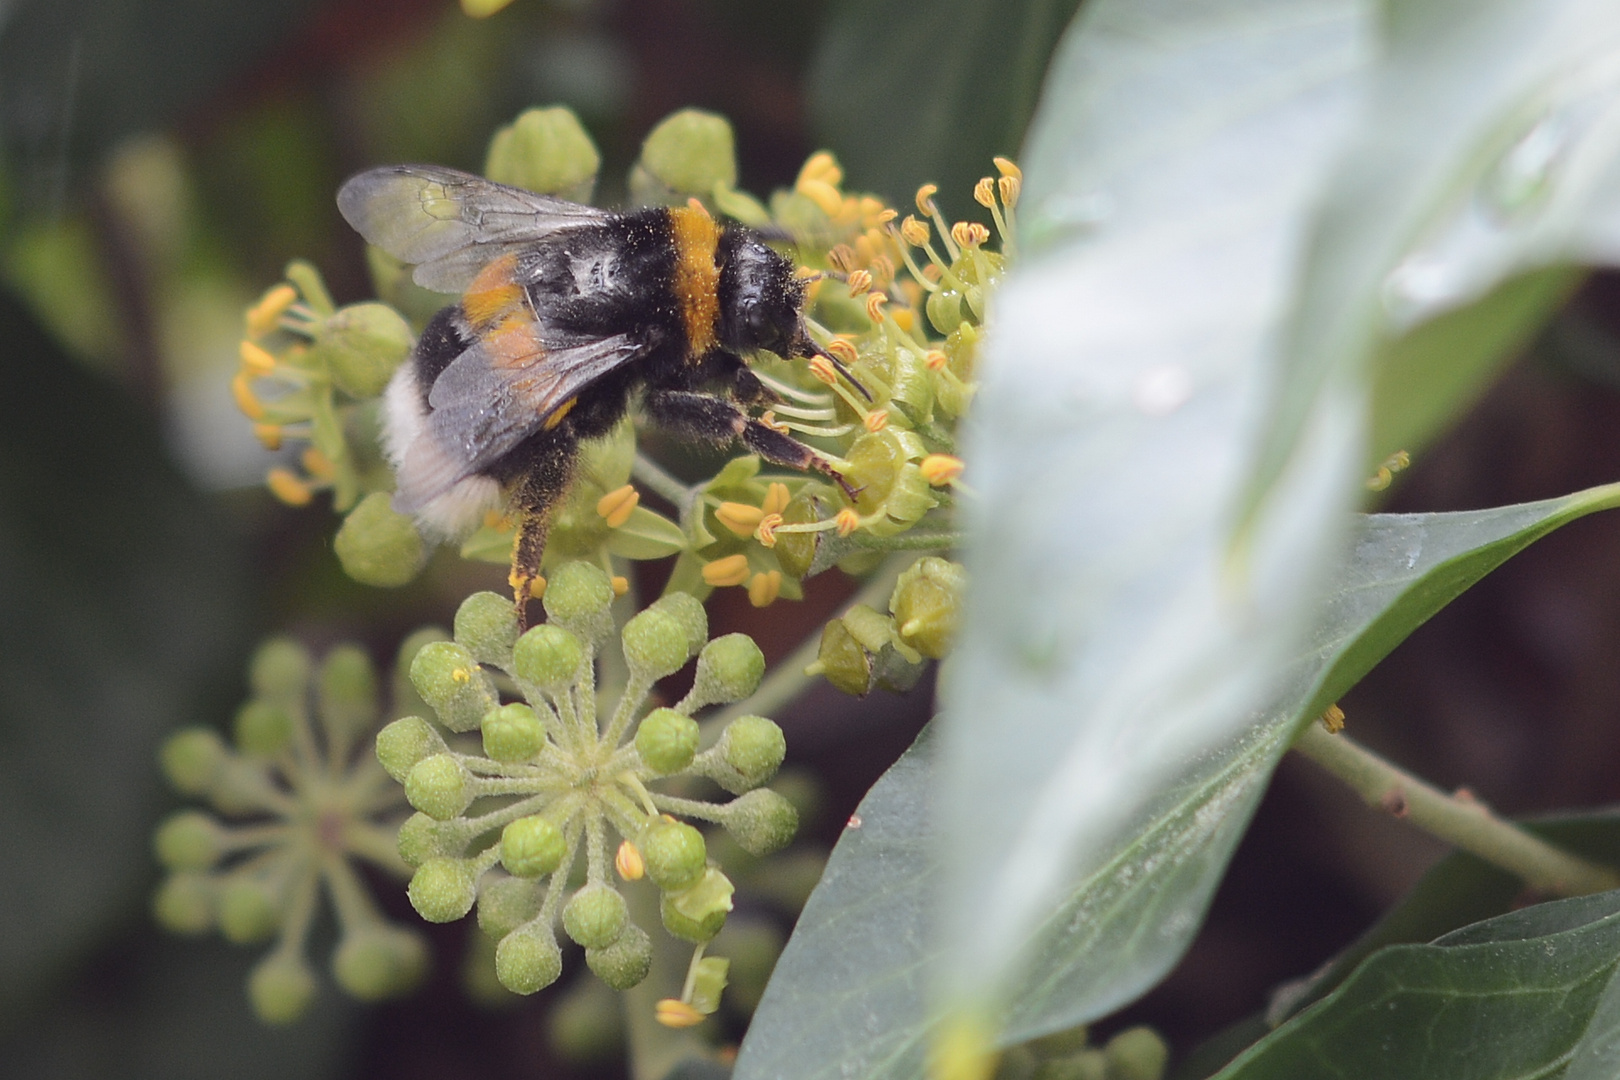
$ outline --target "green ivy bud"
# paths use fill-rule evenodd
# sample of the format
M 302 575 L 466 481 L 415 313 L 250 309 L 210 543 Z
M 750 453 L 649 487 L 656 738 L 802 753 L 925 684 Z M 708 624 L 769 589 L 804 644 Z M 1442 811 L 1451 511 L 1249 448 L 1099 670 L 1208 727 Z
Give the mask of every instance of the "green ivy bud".
M 464 847 L 467 839 L 464 828 L 459 821 L 440 822 L 423 813 L 416 813 L 403 822 L 398 830 L 397 847 L 401 857 L 411 868 L 419 867 L 430 859 L 458 855 Z
M 608 946 L 601 948 L 587 948 L 586 953 L 587 964 L 594 974 L 612 989 L 620 991 L 629 990 L 644 981 L 650 971 L 653 955 L 652 941 L 646 932 L 633 923 L 627 923 L 618 938 Z
M 169 874 L 154 894 L 152 904 L 153 915 L 158 923 L 171 932 L 188 936 L 200 936 L 214 927 L 217 889 L 214 881 L 205 874 L 187 871 Z
M 531 922 L 500 939 L 496 953 L 496 973 L 501 984 L 516 994 L 532 994 L 554 983 L 561 974 L 562 963 L 560 950 L 549 927 Z
M 294 720 L 289 711 L 280 704 L 255 699 L 244 704 L 237 713 L 234 724 L 234 741 L 241 752 L 260 757 L 272 757 L 288 746 L 293 736 Z
M 513 647 L 519 636 L 516 611 L 510 598 L 496 593 L 484 591 L 472 594 L 459 605 L 454 621 L 454 637 L 479 662 L 506 668 L 510 665 Z
M 301 644 L 288 637 L 274 637 L 263 642 L 256 651 L 250 663 L 249 682 L 255 696 L 280 701 L 301 701 L 306 688 L 312 663 L 308 652 Z
M 903 531 L 937 505 L 932 487 L 915 462 L 908 461 L 900 466 L 882 506 L 886 520 L 868 525 L 868 531 L 879 536 L 891 536 Z
M 558 869 L 566 852 L 566 841 L 560 828 L 548 818 L 537 814 L 510 822 L 503 830 L 501 842 L 501 862 L 510 874 L 522 878 L 533 878 L 552 873 Z
M 844 455 L 850 464 L 844 475 L 849 484 L 860 490 L 855 505 L 863 515 L 873 515 L 883 507 L 906 460 L 904 452 L 899 443 L 886 431 L 861 435 Z
M 166 867 L 176 870 L 204 870 L 216 864 L 224 852 L 225 833 L 219 823 L 206 814 L 192 810 L 177 812 L 166 819 L 154 833 L 154 847 L 158 860 Z
M 238 876 L 227 880 L 220 891 L 217 912 L 218 923 L 222 934 L 227 940 L 237 944 L 253 943 L 269 938 L 281 924 L 282 900 L 279 892 L 260 879 Z
M 332 969 L 335 980 L 350 995 L 362 1001 L 378 1001 L 408 993 L 419 983 L 427 968 L 428 956 L 426 945 L 420 934 L 399 927 L 377 924 L 344 935 L 332 958 Z
M 706 869 L 701 878 L 686 890 L 664 893 L 661 903 L 661 917 L 665 927 L 672 935 L 695 944 L 705 944 L 720 932 L 731 909 L 734 886 L 722 872 L 712 867 Z
M 584 657 L 583 645 L 577 637 L 558 626 L 545 624 L 529 629 L 514 645 L 511 671 L 516 677 L 554 694 L 572 685 L 579 676 Z
M 490 937 L 498 940 L 532 919 L 540 912 L 543 902 L 543 892 L 538 882 L 530 879 L 504 876 L 497 876 L 485 880 L 480 889 L 477 904 L 477 916 L 480 929 Z
M 759 919 L 729 920 L 713 944 L 713 949 L 731 960 L 728 978 L 732 1004 L 750 1015 L 756 1008 L 785 942 L 782 932 L 773 924 Z
M 391 709 L 396 714 L 426 716 L 432 711 L 430 706 L 420 697 L 410 679 L 410 671 L 417 654 L 423 646 L 431 642 L 449 640 L 449 635 L 440 627 L 424 627 L 413 632 L 402 642 L 396 655 L 391 677 L 390 694 Z
M 402 315 L 386 304 L 373 301 L 345 306 L 320 324 L 310 348 L 309 359 L 325 365 L 335 385 L 347 395 L 362 400 L 380 396 L 400 362 L 408 356 L 415 344 L 415 335 Z
M 484 673 L 465 647 L 451 642 L 430 642 L 421 647 L 411 665 L 411 681 L 426 702 L 434 708 L 443 724 L 454 732 L 469 731 L 477 727 L 485 714 L 499 704 Z
M 628 620 L 621 634 L 625 659 L 630 669 L 632 678 L 653 681 L 671 674 L 680 669 L 690 657 L 688 631 L 675 617 L 654 608 L 648 608 Z
M 696 655 L 708 639 L 708 622 L 703 603 L 689 593 L 677 591 L 666 594 L 649 606 L 649 610 L 659 611 L 674 618 L 682 627 L 686 634 L 688 656 Z
M 515 763 L 531 761 L 546 743 L 545 731 L 534 710 L 526 704 L 516 703 L 506 705 L 487 714 L 482 725 L 483 748 L 486 756 L 501 763 Z
M 762 652 L 749 636 L 739 633 L 731 633 L 715 639 L 704 646 L 699 656 L 694 680 L 693 695 L 704 704 L 728 703 L 741 700 L 752 694 L 757 688 L 765 670 L 765 662 Z
M 426 564 L 428 548 L 410 517 L 393 510 L 391 494 L 385 492 L 372 492 L 364 497 L 346 516 L 333 541 L 334 550 L 344 571 L 351 579 L 373 587 L 390 588 L 402 586 L 414 580 Z
M 671 775 L 682 771 L 689 766 L 695 754 L 699 739 L 699 727 L 696 721 L 669 708 L 659 708 L 650 713 L 640 722 L 635 735 L 635 746 L 643 762 L 658 775 Z
M 900 575 L 889 602 L 901 640 L 926 658 L 941 659 L 948 653 L 958 622 L 966 580 L 965 569 L 960 565 L 932 555 L 920 559 Z
M 317 988 L 316 978 L 303 958 L 295 952 L 279 950 L 271 953 L 252 970 L 248 982 L 248 996 L 254 1011 L 261 1021 L 270 1025 L 285 1025 L 299 1018 L 313 1001 Z
M 229 754 L 218 734 L 209 728 L 193 727 L 176 732 L 165 740 L 160 752 L 160 764 L 171 786 L 180 794 L 192 796 L 204 795 L 212 789 Z
M 402 784 L 412 767 L 429 756 L 446 752 L 447 748 L 439 734 L 428 721 L 416 716 L 409 716 L 394 721 L 383 728 L 375 738 L 375 751 L 378 759 L 388 774 Z
M 744 716 L 736 719 L 723 731 L 718 744 L 719 753 L 723 760 L 736 771 L 749 788 L 769 781 L 775 774 L 784 759 L 786 750 L 785 738 L 779 726 L 766 718 L 755 716 Z
M 644 830 L 637 842 L 649 878 L 662 890 L 669 891 L 685 889 L 699 881 L 705 871 L 706 847 L 702 834 L 686 823 L 659 821 Z
M 1153 1030 L 1145 1026 L 1138 1026 L 1120 1032 L 1111 1038 L 1103 1048 L 1111 1080 L 1161 1080 L 1168 1060 L 1168 1049 L 1162 1038 Z
M 491 142 L 483 174 L 491 180 L 543 194 L 556 195 L 578 203 L 589 203 L 600 166 L 600 156 L 593 142 L 572 110 L 560 107 L 526 109 L 513 123 L 498 130 Z
M 612 625 L 607 611 L 614 595 L 608 575 L 596 565 L 582 561 L 563 563 L 553 572 L 541 601 L 549 619 L 589 640 L 598 640 Z
M 317 714 L 333 747 L 347 746 L 374 728 L 379 714 L 379 696 L 377 676 L 369 656 L 355 644 L 334 646 L 326 655 L 320 667 L 317 682 Z
M 767 788 L 759 788 L 742 795 L 725 806 L 722 824 L 742 848 L 751 855 L 762 857 L 780 850 L 791 843 L 797 831 L 799 819 L 797 809 L 785 797 Z
M 455 757 L 445 752 L 424 758 L 411 768 L 404 781 L 405 794 L 411 806 L 440 821 L 447 821 L 460 815 L 470 804 L 474 796 L 473 777 Z
M 723 992 L 727 984 L 730 965 L 730 959 L 717 956 L 708 956 L 698 961 L 692 972 L 692 991 L 690 1003 L 699 1013 L 710 1014 L 718 1009 Z
M 562 921 L 564 930 L 571 939 L 586 948 L 597 949 L 605 948 L 617 940 L 628 924 L 628 907 L 622 895 L 607 884 L 588 884 L 575 893 L 564 908 Z
M 734 189 L 737 177 L 733 134 L 729 122 L 720 116 L 694 109 L 683 109 L 664 119 L 647 135 L 637 164 L 632 170 L 629 183 L 632 199 L 640 204 L 675 203 L 691 195 L 709 197 L 719 184 Z
M 427 921 L 440 923 L 458 920 L 470 912 L 476 897 L 476 868 L 471 860 L 439 857 L 426 860 L 417 868 L 408 885 L 408 897 L 413 908 Z

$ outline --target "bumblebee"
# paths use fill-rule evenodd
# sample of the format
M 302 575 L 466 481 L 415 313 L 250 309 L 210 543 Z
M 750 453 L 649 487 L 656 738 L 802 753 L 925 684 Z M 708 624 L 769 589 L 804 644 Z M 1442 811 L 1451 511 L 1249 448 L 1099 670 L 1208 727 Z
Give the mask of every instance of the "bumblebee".
M 384 448 L 398 477 L 394 507 L 413 516 L 424 533 L 444 540 L 466 534 L 492 509 L 515 510 L 519 523 L 510 576 L 521 620 L 540 569 L 551 511 L 573 480 L 580 441 L 609 433 L 639 393 L 645 417 L 680 438 L 724 446 L 738 440 L 770 463 L 828 474 L 849 490 L 842 477 L 816 452 L 748 412 L 779 400 L 746 365 L 744 354 L 767 349 L 785 358 L 824 356 L 848 377 L 841 364 L 811 340 L 804 321 L 805 286 L 791 263 L 749 228 L 716 222 L 699 204 L 616 213 L 510 187 L 448 168 L 402 164 L 363 172 L 344 183 L 336 200 L 345 219 L 369 242 L 415 267 L 414 281 L 431 290 L 462 295 L 429 322 L 409 359 L 396 371 L 384 395 Z

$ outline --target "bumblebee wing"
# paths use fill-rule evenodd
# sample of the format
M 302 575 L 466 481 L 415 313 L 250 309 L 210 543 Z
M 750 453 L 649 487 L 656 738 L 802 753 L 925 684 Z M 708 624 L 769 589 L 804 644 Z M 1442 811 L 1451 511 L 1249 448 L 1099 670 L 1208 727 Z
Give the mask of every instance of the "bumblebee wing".
M 425 288 L 448 293 L 462 292 L 482 266 L 513 249 L 560 230 L 601 223 L 610 216 L 606 211 L 495 183 L 457 170 L 431 165 L 399 165 L 373 169 L 349 178 L 338 192 L 337 202 L 342 215 L 367 241 L 415 267 L 414 280 Z
M 449 490 L 457 481 L 480 471 L 541 429 L 592 382 L 635 358 L 641 347 L 623 334 L 548 347 L 541 339 L 537 324 L 524 322 L 491 332 L 454 359 L 432 384 L 425 428 L 407 450 L 399 474 L 398 508 L 409 513 Z

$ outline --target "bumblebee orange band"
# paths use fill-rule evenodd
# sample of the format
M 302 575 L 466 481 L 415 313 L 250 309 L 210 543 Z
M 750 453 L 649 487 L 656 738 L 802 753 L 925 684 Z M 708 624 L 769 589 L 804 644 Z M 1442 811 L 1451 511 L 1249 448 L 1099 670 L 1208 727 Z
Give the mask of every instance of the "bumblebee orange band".
M 702 356 L 717 344 L 719 270 L 714 259 L 720 235 L 719 225 L 705 212 L 687 206 L 669 210 L 672 239 L 676 256 L 672 288 L 680 308 L 691 356 Z

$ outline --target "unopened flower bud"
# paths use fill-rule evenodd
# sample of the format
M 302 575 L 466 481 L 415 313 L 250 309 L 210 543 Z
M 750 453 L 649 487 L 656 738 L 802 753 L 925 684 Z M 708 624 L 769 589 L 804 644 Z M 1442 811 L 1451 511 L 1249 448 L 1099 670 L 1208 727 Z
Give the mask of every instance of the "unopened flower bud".
M 519 636 L 516 612 L 510 598 L 491 592 L 485 591 L 472 594 L 459 605 L 454 621 L 454 638 L 479 662 L 506 667 L 511 663 L 513 647 Z
M 1161 1080 L 1168 1060 L 1168 1049 L 1164 1041 L 1155 1031 L 1145 1026 L 1138 1026 L 1120 1032 L 1111 1038 L 1103 1048 L 1108 1063 L 1110 1080 Z
M 704 704 L 722 704 L 741 700 L 752 694 L 758 686 L 765 669 L 765 660 L 757 644 L 745 634 L 733 633 L 712 640 L 702 649 L 698 660 L 692 693 L 695 699 Z
M 593 973 L 611 988 L 621 991 L 628 990 L 641 983 L 650 971 L 653 954 L 651 939 L 646 932 L 633 923 L 627 923 L 622 932 L 611 944 L 602 948 L 587 948 L 586 961 Z
M 377 397 L 382 393 L 394 371 L 409 354 L 415 343 L 415 336 L 402 315 L 387 304 L 373 301 L 346 306 L 320 324 L 310 350 L 310 360 L 326 366 L 336 387 L 351 397 L 362 400 Z
M 285 637 L 274 637 L 261 644 L 250 661 L 249 681 L 255 696 L 278 701 L 296 701 L 301 699 L 306 689 L 312 664 L 308 651 L 296 641 Z
M 502 706 L 486 715 L 481 726 L 484 752 L 489 758 L 502 763 L 529 762 L 539 753 L 546 742 L 545 731 L 533 708 L 521 702 Z
M 667 594 L 649 606 L 649 610 L 657 610 L 674 618 L 682 627 L 686 634 L 689 655 L 696 655 L 708 639 L 708 623 L 703 603 L 687 592 L 676 591 Z
M 452 642 L 430 642 L 419 649 L 411 665 L 411 681 L 424 700 L 435 709 L 444 725 L 453 731 L 469 731 L 479 726 L 484 715 L 498 704 L 486 677 L 466 647 Z
M 611 626 L 608 609 L 614 596 L 609 576 L 598 567 L 584 561 L 572 561 L 559 566 L 550 578 L 542 603 L 549 619 L 589 640 L 598 640 Z
M 966 579 L 965 569 L 960 565 L 932 555 L 920 559 L 902 573 L 892 594 L 889 605 L 901 640 L 926 658 L 941 659 L 948 653 L 958 624 Z
M 169 817 L 158 827 L 153 839 L 155 853 L 162 864 L 173 870 L 202 870 L 214 866 L 224 852 L 225 834 L 220 824 L 207 814 L 196 811 L 178 811 Z
M 501 842 L 501 862 L 510 874 L 522 878 L 532 878 L 552 873 L 558 869 L 566 852 L 566 842 L 561 830 L 554 822 L 544 816 L 532 815 L 509 823 L 503 830 Z
M 428 957 L 426 944 L 418 933 L 382 923 L 360 928 L 344 935 L 333 955 L 332 969 L 335 980 L 350 995 L 362 1001 L 380 1001 L 409 992 L 419 983 L 427 968 Z
M 278 703 L 255 699 L 244 704 L 238 712 L 234 724 L 234 742 L 243 753 L 261 757 L 272 757 L 288 746 L 293 736 L 294 719 L 286 707 Z
M 491 142 L 483 174 L 494 181 L 583 203 L 589 201 L 601 161 L 599 152 L 572 110 L 565 107 L 529 108 L 511 124 L 499 130 Z
M 414 765 L 431 755 L 445 753 L 446 745 L 430 723 L 420 717 L 410 716 L 394 721 L 382 729 L 375 738 L 375 750 L 379 761 L 390 776 L 402 783 Z
M 418 811 L 400 825 L 397 838 L 397 848 L 402 859 L 411 867 L 419 867 L 430 859 L 456 855 L 464 848 L 467 839 L 463 827 L 456 821 L 442 822 Z
M 317 714 L 333 745 L 347 745 L 373 728 L 379 713 L 379 698 L 376 672 L 367 654 L 356 645 L 336 645 L 323 659 L 317 679 Z
M 412 907 L 427 921 L 437 923 L 450 922 L 460 919 L 470 911 L 476 898 L 476 875 L 473 863 L 466 859 L 440 857 L 427 860 L 417 868 L 410 881 L 407 892 Z
M 169 875 L 155 893 L 152 903 L 153 914 L 158 923 L 171 932 L 188 936 L 197 936 L 209 932 L 214 927 L 217 890 L 215 883 L 206 874 L 192 871 L 182 871 Z
M 579 676 L 584 657 L 584 647 L 576 636 L 558 626 L 545 624 L 529 629 L 513 647 L 512 674 L 553 694 L 571 686 Z
M 661 889 L 667 891 L 685 889 L 699 880 L 705 871 L 706 847 L 702 834 L 690 825 L 677 822 L 660 821 L 649 826 L 638 839 L 637 846 L 642 855 L 648 877 Z
M 208 728 L 194 727 L 175 732 L 164 742 L 160 755 L 161 766 L 170 784 L 177 792 L 187 795 L 203 795 L 211 789 L 229 753 L 217 733 Z
M 427 547 L 410 517 L 393 510 L 391 494 L 384 492 L 374 492 L 364 497 L 345 518 L 333 541 L 333 546 L 346 575 L 363 584 L 386 588 L 402 586 L 414 580 L 426 563 Z
M 473 779 L 464 766 L 450 753 L 438 753 L 423 759 L 412 766 L 404 781 L 406 797 L 411 806 L 439 821 L 447 821 L 460 815 L 474 798 Z
M 685 770 L 694 758 L 699 739 L 699 727 L 696 721 L 669 708 L 659 708 L 650 713 L 640 722 L 635 737 L 635 746 L 643 762 L 658 775 L 670 775 Z
M 622 895 L 608 885 L 588 884 L 575 893 L 564 908 L 562 920 L 565 932 L 575 942 L 587 948 L 602 949 L 615 942 L 628 925 L 628 907 Z
M 498 940 L 532 919 L 539 913 L 543 904 L 543 892 L 538 882 L 532 879 L 514 877 L 494 876 L 493 880 L 486 878 L 481 887 L 477 902 L 478 925 L 484 933 Z
M 791 843 L 797 831 L 799 819 L 797 810 L 789 800 L 769 788 L 759 788 L 748 792 L 726 805 L 721 823 L 744 850 L 753 856 L 766 856 L 784 848 Z
M 499 982 L 512 992 L 525 995 L 534 993 L 554 983 L 561 974 L 562 962 L 560 950 L 550 928 L 542 923 L 532 922 L 502 937 L 496 949 L 496 971 Z
M 303 1015 L 315 997 L 317 985 L 315 976 L 303 958 L 295 952 L 278 950 L 271 953 L 252 970 L 248 982 L 248 996 L 255 1013 L 263 1023 L 277 1026 L 290 1023 Z
M 647 137 L 630 179 L 631 197 L 641 203 L 668 202 L 670 194 L 708 196 L 718 186 L 735 187 L 737 177 L 733 134 L 729 123 L 723 117 L 694 109 L 684 109 L 673 114 L 658 124 Z
M 226 881 L 219 895 L 217 918 L 221 932 L 226 939 L 237 944 L 253 943 L 269 938 L 280 925 L 282 913 L 281 895 L 266 882 L 256 878 L 238 876 Z
M 662 678 L 680 669 L 689 657 L 689 642 L 687 630 L 675 617 L 654 608 L 649 608 L 634 616 L 626 623 L 622 633 L 624 656 L 633 678 L 651 681 Z

